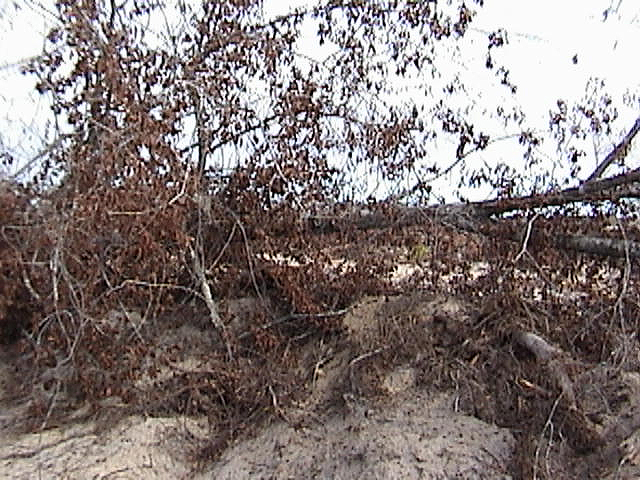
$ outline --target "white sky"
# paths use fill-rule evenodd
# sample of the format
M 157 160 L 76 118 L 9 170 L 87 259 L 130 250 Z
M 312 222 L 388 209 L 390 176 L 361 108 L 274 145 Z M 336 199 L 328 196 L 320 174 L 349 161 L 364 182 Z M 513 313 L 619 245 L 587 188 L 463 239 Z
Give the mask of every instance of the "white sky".
M 520 104 L 531 124 L 544 131 L 548 125 L 548 113 L 558 98 L 577 100 L 583 96 L 587 80 L 593 76 L 605 79 L 615 102 L 620 103 L 625 90 L 640 91 L 640 64 L 637 52 L 640 35 L 640 7 L 636 0 L 538 0 L 534 2 L 509 0 L 487 0 L 477 16 L 467 37 L 471 49 L 478 45 L 476 62 L 484 62 L 486 32 L 502 27 L 508 32 L 510 44 L 496 51 L 494 59 L 510 68 L 510 78 L 518 87 L 517 97 L 506 100 Z M 14 0 L 0 0 L 0 83 L 0 113 L 0 138 L 5 144 L 0 146 L 8 149 L 22 161 L 32 158 L 41 148 L 48 122 L 52 119 L 45 101 L 32 91 L 35 81 L 19 74 L 19 63 L 41 52 L 50 15 L 38 5 L 51 5 L 53 0 L 21 0 L 27 8 L 14 9 Z M 507 142 L 497 148 L 492 147 L 478 156 L 474 161 L 522 156 Z M 293 5 L 314 3 L 308 1 L 274 2 L 266 1 L 270 14 L 284 13 Z M 630 128 L 640 109 L 637 104 L 634 109 L 621 110 L 620 129 Z M 616 139 L 602 139 L 598 149 L 602 159 Z M 477 95 L 493 95 L 490 88 L 477 81 Z M 319 55 L 317 47 L 306 47 L 302 44 L 301 49 L 312 55 Z M 607 7 L 618 7 L 604 22 L 603 13 Z M 586 176 L 596 164 L 592 156 L 585 167 Z M 469 66 L 470 76 L 466 82 L 474 83 L 473 68 Z M 579 63 L 575 66 L 571 59 L 577 54 Z
M 619 10 L 621 19 L 613 15 L 603 22 L 603 11 L 611 4 L 610 0 L 538 0 L 534 2 L 522 2 L 506 0 L 491 0 L 486 9 L 481 9 L 473 27 L 490 29 L 491 25 L 502 24 L 510 31 L 510 46 L 502 51 L 506 64 L 516 66 L 513 70 L 513 79 L 526 93 L 542 98 L 551 96 L 578 97 L 583 93 L 583 88 L 590 76 L 602 77 L 619 92 L 626 88 L 640 85 L 640 66 L 636 65 L 638 40 L 640 40 L 640 23 L 637 16 L 640 10 L 633 0 L 624 0 Z M 544 109 L 542 102 L 532 102 L 526 109 Z M 578 54 L 578 64 L 573 66 L 571 59 L 574 54 Z

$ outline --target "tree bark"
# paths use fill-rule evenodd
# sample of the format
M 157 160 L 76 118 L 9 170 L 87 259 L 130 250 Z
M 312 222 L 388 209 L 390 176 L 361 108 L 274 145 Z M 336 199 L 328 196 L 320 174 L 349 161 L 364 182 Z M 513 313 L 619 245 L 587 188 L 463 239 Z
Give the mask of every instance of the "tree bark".
M 410 207 L 399 205 L 383 205 L 374 211 L 365 208 L 355 207 L 339 214 L 307 217 L 307 224 L 310 230 L 317 233 L 324 233 L 347 230 L 354 227 L 361 230 L 392 228 L 402 228 L 435 222 L 469 232 L 487 234 L 487 226 L 496 225 L 500 220 L 494 216 L 515 211 L 566 205 L 579 202 L 590 203 L 605 201 L 615 201 L 625 198 L 640 198 L 640 168 L 629 172 L 601 180 L 595 180 L 577 187 L 569 188 L 558 192 L 514 198 L 423 207 Z M 628 254 L 630 258 L 640 258 L 640 242 L 586 235 L 562 235 L 555 239 L 555 247 L 596 255 L 610 257 L 624 257 Z M 520 241 L 520 237 L 509 240 Z

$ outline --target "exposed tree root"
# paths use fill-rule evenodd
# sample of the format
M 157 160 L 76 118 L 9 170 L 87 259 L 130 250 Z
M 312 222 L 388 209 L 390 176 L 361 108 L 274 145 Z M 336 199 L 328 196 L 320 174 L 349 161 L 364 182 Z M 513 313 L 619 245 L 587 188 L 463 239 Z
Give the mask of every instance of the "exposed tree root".
M 572 382 L 567 372 L 566 364 L 568 356 L 560 349 L 551 345 L 541 337 L 533 333 L 518 330 L 514 332 L 512 338 L 514 342 L 533 354 L 540 365 L 552 378 L 555 385 L 560 391 L 558 406 L 560 412 L 564 412 L 564 430 L 567 434 L 570 445 L 577 451 L 581 453 L 588 453 L 603 445 L 604 442 L 601 435 L 594 424 L 586 416 L 578 404 Z

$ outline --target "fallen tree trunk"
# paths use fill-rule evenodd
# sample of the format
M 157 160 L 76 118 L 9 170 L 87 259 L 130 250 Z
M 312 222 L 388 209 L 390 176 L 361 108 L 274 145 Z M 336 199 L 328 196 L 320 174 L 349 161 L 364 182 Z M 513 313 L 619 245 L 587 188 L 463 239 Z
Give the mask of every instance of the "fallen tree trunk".
M 640 198 L 640 168 L 627 173 L 601 180 L 591 181 L 580 186 L 545 194 L 514 198 L 423 207 L 409 207 L 400 205 L 384 204 L 374 210 L 366 208 L 355 208 L 333 215 L 307 216 L 307 224 L 311 231 L 322 233 L 345 231 L 353 227 L 363 230 L 406 227 L 429 224 L 434 222 L 469 232 L 491 235 L 491 226 L 497 226 L 500 220 L 497 216 L 506 213 L 550 207 L 559 207 L 575 203 L 596 203 L 606 201 L 615 201 L 625 198 Z M 640 258 L 640 242 L 586 235 L 559 235 L 553 240 L 556 247 L 600 256 Z M 509 239 L 521 242 L 520 235 Z
M 585 253 L 609 257 L 626 257 L 627 251 L 629 258 L 640 258 L 640 243 L 638 242 L 592 236 L 572 235 L 567 235 L 559 238 L 556 243 L 558 247 Z

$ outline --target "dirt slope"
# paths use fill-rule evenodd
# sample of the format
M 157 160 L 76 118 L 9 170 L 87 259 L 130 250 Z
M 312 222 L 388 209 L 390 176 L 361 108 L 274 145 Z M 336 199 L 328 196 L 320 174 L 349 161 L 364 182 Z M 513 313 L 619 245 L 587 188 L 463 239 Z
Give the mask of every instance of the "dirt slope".
M 21 479 L 140 479 L 231 479 L 242 478 L 299 479 L 315 478 L 428 479 L 587 478 L 629 479 L 640 478 L 640 375 L 605 365 L 573 362 L 570 370 L 579 416 L 572 420 L 572 411 L 561 412 L 556 398 L 542 388 L 546 367 L 507 344 L 496 342 L 497 334 L 476 333 L 478 320 L 461 301 L 418 294 L 365 298 L 344 317 L 345 337 L 321 337 L 309 342 L 299 361 L 308 381 L 298 402 L 281 409 L 272 391 L 275 416 L 262 416 L 264 421 L 240 435 L 212 461 L 203 460 L 201 447 L 225 437 L 221 426 L 197 416 L 123 415 L 117 400 L 104 403 L 89 415 L 83 406 L 66 421 L 34 433 L 23 432 L 30 406 L 12 388 L 20 375 L 14 355 L 5 351 L 0 360 L 0 478 Z M 206 353 L 211 341 L 197 325 L 165 325 L 149 361 L 178 344 L 190 346 L 183 356 L 168 364 L 157 378 L 172 377 L 171 369 L 199 372 L 208 370 Z M 601 443 L 580 445 L 584 421 Z M 251 302 L 237 301 L 231 321 L 242 324 L 242 313 Z
M 3 437 L 0 453 L 0 477 L 29 480 L 34 478 L 55 479 L 135 479 L 139 478 L 160 479 L 192 478 L 209 479 L 269 478 L 284 479 L 361 479 L 424 479 L 453 478 L 476 479 L 511 478 L 504 474 L 514 447 L 514 439 L 508 430 L 496 428 L 478 420 L 453 411 L 454 397 L 450 395 L 431 395 L 413 390 L 405 393 L 391 406 L 369 408 L 365 404 L 353 405 L 348 415 L 334 414 L 311 420 L 308 426 L 297 428 L 281 421 L 266 428 L 255 438 L 243 441 L 228 450 L 214 467 L 196 475 L 188 455 L 189 450 L 186 431 L 202 431 L 195 421 L 182 418 L 127 418 L 110 431 L 97 433 L 93 422 L 31 434 Z

